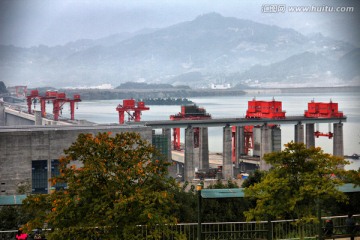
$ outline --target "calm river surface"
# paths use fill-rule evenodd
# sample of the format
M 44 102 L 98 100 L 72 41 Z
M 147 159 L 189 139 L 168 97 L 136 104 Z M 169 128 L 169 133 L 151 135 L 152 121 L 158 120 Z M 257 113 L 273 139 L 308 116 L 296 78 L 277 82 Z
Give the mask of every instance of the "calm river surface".
M 278 101 L 282 101 L 283 107 L 287 116 L 304 114 L 304 110 L 307 109 L 307 103 L 314 99 L 317 102 L 329 102 L 331 100 L 339 104 L 339 110 L 344 112 L 347 117 L 347 121 L 344 125 L 344 155 L 351 155 L 355 153 L 360 154 L 360 94 L 356 92 L 324 93 L 316 92 L 318 93 L 290 93 L 286 94 L 282 93 L 261 94 L 255 96 L 257 100 L 271 101 L 273 97 Z M 188 98 L 199 106 L 205 108 L 207 112 L 211 114 L 213 118 L 240 117 L 244 117 L 247 109 L 247 102 L 253 98 L 253 93 L 241 96 L 217 97 L 200 97 Z M 80 102 L 75 114 L 75 119 L 85 119 L 92 122 L 101 123 L 118 123 L 118 113 L 115 108 L 123 100 L 106 100 L 86 101 Z M 151 120 L 168 120 L 170 115 L 180 112 L 180 106 L 150 106 L 150 110 L 142 112 L 142 121 Z M 209 147 L 211 152 L 222 152 L 222 128 L 209 128 Z M 294 125 L 282 125 L 282 145 L 294 139 Z M 321 137 L 315 139 L 315 144 L 323 149 L 325 152 L 332 153 L 332 140 L 325 137 Z M 324 132 L 329 132 L 329 124 L 319 124 L 319 131 Z M 63 117 L 70 113 L 65 107 L 63 111 Z M 360 168 L 360 159 L 352 164 Z

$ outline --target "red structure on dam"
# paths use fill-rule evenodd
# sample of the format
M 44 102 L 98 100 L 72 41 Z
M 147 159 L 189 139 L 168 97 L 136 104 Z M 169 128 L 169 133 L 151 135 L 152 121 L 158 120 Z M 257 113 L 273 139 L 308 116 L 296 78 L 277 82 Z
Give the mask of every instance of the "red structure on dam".
M 211 119 L 211 115 L 207 113 L 205 109 L 201 108 L 196 105 L 184 105 L 186 106 L 181 106 L 181 112 L 178 112 L 180 113 L 174 115 L 170 115 L 170 120 L 176 121 L 187 120 L 198 120 Z M 180 150 L 181 145 L 180 142 L 180 128 L 173 128 L 173 146 L 174 150 Z M 198 147 L 199 145 L 199 128 L 195 128 L 194 131 L 194 147 Z
M 328 103 L 318 102 L 314 102 L 314 100 L 312 100 L 312 101 L 308 103 L 308 109 L 304 111 L 304 116 L 310 118 L 334 118 L 343 117 L 343 113 L 338 110 L 338 103 L 335 103 L 330 100 L 330 102 Z
M 308 109 L 304 111 L 304 116 L 308 118 L 341 118 L 344 116 L 342 112 L 338 110 L 338 103 L 335 103 L 330 100 L 330 102 L 329 103 L 319 102 L 314 102 L 314 100 L 312 100 L 312 101 L 308 103 Z M 321 132 L 317 130 L 314 133 L 315 137 L 317 137 L 317 138 L 321 136 L 328 137 L 330 140 L 333 136 L 333 134 L 331 131 L 329 126 L 329 131 L 326 133 Z
M 150 109 L 149 107 L 145 106 L 145 103 L 141 101 L 137 102 L 133 99 L 126 99 L 124 100 L 123 101 L 123 105 L 119 104 L 116 109 L 118 111 L 119 115 L 119 124 L 124 124 L 125 120 L 125 111 L 128 115 L 128 119 L 129 123 L 131 121 L 139 122 L 141 119 L 142 110 L 143 111 L 145 111 Z
M 272 119 L 279 118 L 285 118 L 285 111 L 282 110 L 282 102 L 280 101 L 275 101 L 275 98 L 271 101 L 262 101 L 256 100 L 255 97 L 252 101 L 248 101 L 248 108 L 246 112 L 246 118 L 268 118 Z
M 74 94 L 73 99 L 67 98 L 65 93 L 63 92 L 51 91 L 46 91 L 45 95 L 43 96 L 39 95 L 39 91 L 37 90 L 32 90 L 30 94 L 27 97 L 28 113 L 32 114 L 32 105 L 34 102 L 34 107 L 39 100 L 41 108 L 41 113 L 42 117 L 46 117 L 46 103 L 48 103 L 52 102 L 53 104 L 53 109 L 54 121 L 58 121 L 60 114 L 61 116 L 62 109 L 65 103 L 70 103 L 70 110 L 71 120 L 74 120 L 75 108 L 75 103 L 82 101 L 79 94 Z
M 258 100 L 254 99 L 248 102 L 248 107 L 245 118 L 250 119 L 284 119 L 286 112 L 282 108 L 282 102 L 273 100 L 269 101 Z M 243 144 L 244 150 L 242 154 L 248 154 L 250 149 L 254 149 L 253 125 L 243 126 L 244 135 Z M 232 156 L 234 162 L 236 158 L 235 148 L 236 150 L 236 128 L 234 125 L 232 128 Z M 269 125 L 269 127 L 273 127 L 277 125 Z M 240 139 L 237 140 L 240 141 Z

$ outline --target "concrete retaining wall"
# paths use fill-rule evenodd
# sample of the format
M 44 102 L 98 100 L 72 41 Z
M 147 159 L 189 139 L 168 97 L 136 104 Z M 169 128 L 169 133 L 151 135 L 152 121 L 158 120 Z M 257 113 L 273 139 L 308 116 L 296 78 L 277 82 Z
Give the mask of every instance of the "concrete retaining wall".
M 146 140 L 151 143 L 152 139 L 152 131 L 150 127 L 124 126 L 115 125 L 113 126 L 78 126 L 68 127 L 64 126 L 42 127 L 40 126 L 16 128 L 6 127 L 0 128 L 0 195 L 8 195 L 15 194 L 20 184 L 27 180 L 31 183 L 32 161 L 41 160 L 47 160 L 48 164 L 48 176 L 51 177 L 51 160 L 58 159 L 63 154 L 63 150 L 69 147 L 75 141 L 80 133 L 89 133 L 96 134 L 100 132 L 111 132 L 114 134 L 122 132 L 137 132 Z

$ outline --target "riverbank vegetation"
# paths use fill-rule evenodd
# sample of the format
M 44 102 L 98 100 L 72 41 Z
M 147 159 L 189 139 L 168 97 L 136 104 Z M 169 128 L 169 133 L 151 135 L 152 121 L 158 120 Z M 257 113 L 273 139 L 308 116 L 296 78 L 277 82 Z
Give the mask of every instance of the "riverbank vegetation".
M 143 98 L 136 101 L 141 101 L 145 102 L 145 105 L 182 105 L 193 104 L 194 102 L 186 98 Z

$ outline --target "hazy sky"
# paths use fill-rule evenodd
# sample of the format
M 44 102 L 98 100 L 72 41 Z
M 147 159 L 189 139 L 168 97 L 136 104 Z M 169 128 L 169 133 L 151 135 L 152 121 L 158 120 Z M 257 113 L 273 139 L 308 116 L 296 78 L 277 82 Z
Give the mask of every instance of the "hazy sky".
M 147 28 L 159 28 L 169 26 L 184 21 L 192 20 L 201 14 L 216 12 L 228 17 L 242 18 L 283 27 L 292 28 L 306 34 L 313 32 L 321 32 L 325 35 L 340 39 L 346 39 L 360 46 L 359 22 L 360 12 L 360 1 L 354 0 L 306 0 L 302 1 L 288 0 L 185 0 L 178 1 L 170 0 L 0 0 L 0 44 L 20 46 L 35 46 L 42 44 L 53 46 L 84 38 L 95 39 L 122 32 L 131 32 Z M 354 6 L 353 12 L 326 12 L 326 10 L 319 12 L 290 12 L 288 8 L 292 6 L 337 7 Z M 286 8 L 284 12 L 268 13 L 269 5 L 285 4 Z

